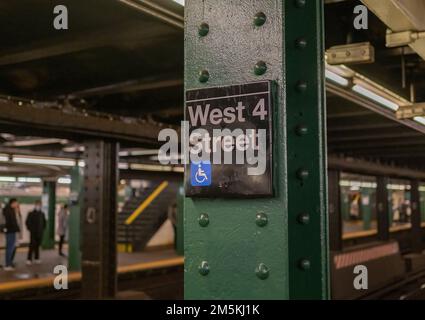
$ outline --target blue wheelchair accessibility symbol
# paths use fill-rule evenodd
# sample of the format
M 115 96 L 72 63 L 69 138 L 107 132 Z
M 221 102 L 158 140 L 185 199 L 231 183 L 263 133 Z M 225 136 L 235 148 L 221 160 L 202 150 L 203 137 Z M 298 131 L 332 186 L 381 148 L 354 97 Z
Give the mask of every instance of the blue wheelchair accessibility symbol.
M 191 185 L 194 186 L 210 186 L 212 182 L 211 171 L 211 163 L 209 162 L 199 162 L 197 163 L 191 163 Z

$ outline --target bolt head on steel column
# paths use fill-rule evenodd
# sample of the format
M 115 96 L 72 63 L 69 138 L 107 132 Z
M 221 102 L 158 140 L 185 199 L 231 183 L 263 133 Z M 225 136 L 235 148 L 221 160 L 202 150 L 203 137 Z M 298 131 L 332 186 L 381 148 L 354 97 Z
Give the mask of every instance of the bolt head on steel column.
M 263 12 L 259 12 L 255 15 L 254 20 L 254 24 L 258 27 L 263 26 L 266 21 L 266 16 Z
M 209 223 L 209 218 L 208 214 L 204 213 L 202 213 L 198 219 L 199 225 L 202 227 L 207 227 Z
M 268 278 L 269 274 L 269 270 L 268 268 L 264 263 L 260 263 L 256 269 L 256 274 L 259 279 L 264 280 Z
M 266 214 L 262 212 L 258 212 L 256 216 L 256 223 L 259 227 L 263 227 L 267 225 L 268 221 L 268 218 Z
M 202 261 L 198 268 L 199 272 L 202 276 L 205 276 L 209 274 L 210 270 L 210 269 L 209 265 L 207 261 Z

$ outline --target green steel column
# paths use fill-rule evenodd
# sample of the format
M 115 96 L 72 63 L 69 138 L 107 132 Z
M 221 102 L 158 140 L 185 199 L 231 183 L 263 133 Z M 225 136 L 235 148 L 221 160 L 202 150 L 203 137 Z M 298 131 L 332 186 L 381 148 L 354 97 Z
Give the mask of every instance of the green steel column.
M 424 222 L 425 222 L 425 192 L 420 190 L 420 205 L 421 219 L 421 223 Z M 420 187 L 418 188 L 420 188 L 424 185 L 420 185 Z
M 77 166 L 71 169 L 70 204 L 69 231 L 69 238 L 68 243 L 69 247 L 68 256 L 68 264 L 69 270 L 76 271 L 81 269 L 81 261 L 80 238 L 80 233 L 81 227 L 80 223 L 81 209 L 81 202 L 83 198 L 82 194 L 83 190 L 82 183 L 83 185 L 83 169 Z
M 389 232 L 390 224 L 390 215 L 392 218 L 391 201 L 390 203 L 389 191 L 387 187 L 389 181 L 387 177 L 379 176 L 377 179 L 376 202 L 377 206 L 377 212 L 378 234 L 378 239 L 385 241 L 389 240 L 390 236 Z
M 341 198 L 342 203 L 341 204 L 342 216 L 342 220 L 345 221 L 349 220 L 350 204 L 349 197 L 347 192 L 344 192 Z
M 368 188 L 362 188 L 361 191 L 361 210 L 363 221 L 363 230 L 370 230 L 371 228 L 372 208 L 371 197 L 373 190 Z
M 239 84 L 263 80 L 274 80 L 277 87 L 273 118 L 274 197 L 262 199 L 201 199 L 185 198 L 184 209 L 185 280 L 185 299 L 259 299 L 328 298 L 326 196 L 323 87 L 322 9 L 323 1 L 241 0 L 218 1 L 214 0 L 187 0 L 185 11 L 185 90 L 225 85 Z M 256 223 L 256 219 L 266 215 L 267 224 Z M 257 66 L 263 66 L 265 61 L 266 68 L 259 72 Z M 288 215 L 288 205 L 291 211 Z
M 42 249 L 53 249 L 55 245 L 55 215 L 56 207 L 55 209 L 56 203 L 56 181 L 44 181 L 43 184 L 42 202 L 43 210 L 47 215 L 47 220 L 46 227 L 44 231 L 42 243 Z
M 413 251 L 417 252 L 421 252 L 423 250 L 422 237 L 421 218 L 421 214 L 419 184 L 419 180 L 412 180 L 411 183 L 410 199 L 411 201 L 411 226 L 412 246 Z
M 326 194 L 327 182 L 325 110 L 324 67 L 324 4 L 322 0 L 315 1 L 309 0 L 286 0 L 285 7 L 286 81 L 287 107 L 286 112 L 287 125 L 288 193 L 289 253 L 290 299 L 325 299 L 329 298 L 328 269 L 328 242 L 327 199 Z
M 178 190 L 177 199 L 177 207 L 176 224 L 175 233 L 176 231 L 175 239 L 176 243 L 175 244 L 176 252 L 180 255 L 184 255 L 184 237 L 183 228 L 184 222 L 183 224 L 184 214 L 184 190 L 183 186 L 180 186 Z

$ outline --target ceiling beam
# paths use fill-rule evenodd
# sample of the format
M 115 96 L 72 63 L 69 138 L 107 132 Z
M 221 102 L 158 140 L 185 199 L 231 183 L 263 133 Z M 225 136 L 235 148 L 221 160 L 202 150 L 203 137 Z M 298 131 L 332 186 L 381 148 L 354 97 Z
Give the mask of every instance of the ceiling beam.
M 124 93 L 145 91 L 149 90 L 160 89 L 171 87 L 183 86 L 183 79 L 174 79 L 164 75 L 161 77 L 157 77 L 149 79 L 127 81 L 110 85 L 94 88 L 92 88 L 72 93 L 66 95 L 66 97 L 70 99 L 83 98 L 102 95 L 102 96 L 115 94 L 120 93 Z
M 335 135 L 330 134 L 327 139 L 329 143 L 345 142 L 354 141 L 363 141 L 378 140 L 387 139 L 404 138 L 421 137 L 421 134 L 414 131 L 396 132 L 368 133 L 366 130 L 366 132 L 351 134 L 347 133 Z
M 406 127 L 408 127 L 424 134 L 425 134 L 425 126 L 418 123 L 412 120 L 408 119 L 397 119 L 395 112 L 386 108 L 382 106 L 377 103 L 375 103 L 368 99 L 357 94 L 351 90 L 348 90 L 335 85 L 328 82 L 326 86 L 327 91 L 331 92 L 337 95 L 358 105 L 368 109 L 379 115 L 391 120 L 395 123 L 398 123 Z
M 352 149 L 351 150 L 357 149 L 361 149 L 383 147 L 392 147 L 396 148 L 402 146 L 422 146 L 425 150 L 425 137 L 421 137 L 419 138 L 394 138 L 374 140 L 369 140 L 347 143 L 346 141 L 332 142 L 331 144 L 333 148 Z
M 152 123 L 145 121 L 142 123 L 137 121 L 130 123 L 116 119 L 77 113 L 66 113 L 59 109 L 24 104 L 19 106 L 13 102 L 8 100 L 0 100 L 0 123 L 3 131 L 23 135 L 28 134 L 46 137 L 64 137 L 76 141 L 91 138 L 112 139 L 124 142 L 128 142 L 151 147 L 157 147 L 159 143 L 157 140 L 159 132 L 163 127 L 159 124 Z
M 138 24 L 132 23 L 114 27 L 106 30 L 99 30 L 92 32 L 78 34 L 78 35 L 70 33 L 61 37 L 39 42 L 31 45 L 26 44 L 20 48 L 17 48 L 12 51 L 6 51 L 0 52 L 0 66 L 11 65 L 52 57 L 73 53 L 106 46 L 118 46 L 125 45 L 129 43 L 136 43 L 143 45 L 152 41 L 158 38 L 169 34 L 173 34 L 173 30 L 167 27 L 156 24 L 144 22 L 143 24 Z
M 148 0 L 117 0 L 120 2 L 145 14 L 155 18 L 162 22 L 182 30 L 184 29 L 184 14 L 183 7 L 179 5 L 168 0 L 158 0 L 154 1 Z
M 386 165 L 381 163 L 376 163 L 368 161 L 355 159 L 340 158 L 333 156 L 328 156 L 328 167 L 334 169 L 355 173 L 361 174 L 380 175 L 384 175 L 392 177 L 409 178 L 420 179 L 425 180 L 425 172 L 421 171 L 404 168 L 403 167 Z

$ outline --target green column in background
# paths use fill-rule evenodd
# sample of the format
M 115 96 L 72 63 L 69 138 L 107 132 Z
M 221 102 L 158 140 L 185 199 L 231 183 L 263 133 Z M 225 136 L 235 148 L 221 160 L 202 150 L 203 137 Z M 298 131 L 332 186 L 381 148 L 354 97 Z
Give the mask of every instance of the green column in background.
M 177 199 L 177 206 L 176 227 L 176 232 L 175 241 L 176 241 L 175 245 L 176 251 L 179 255 L 183 255 L 184 253 L 184 235 L 183 230 L 184 220 L 184 189 L 182 185 L 178 190 Z
M 71 175 L 70 198 L 69 205 L 70 209 L 69 224 L 69 236 L 68 243 L 69 247 L 68 254 L 68 264 L 69 270 L 76 271 L 81 270 L 81 262 L 80 239 L 80 228 L 81 203 L 83 188 L 82 189 L 83 175 L 83 169 L 77 166 L 71 169 Z
M 425 222 L 425 191 L 420 191 L 420 205 L 421 217 L 421 221 L 422 223 Z
M 388 207 L 389 223 L 389 227 L 391 228 L 393 224 L 393 214 L 394 216 L 393 208 L 392 191 L 393 190 L 388 190 Z
M 369 230 L 371 229 L 372 209 L 372 202 L 371 200 L 373 189 L 367 188 L 362 188 L 361 191 L 361 210 L 363 221 L 363 230 Z
M 53 249 L 55 244 L 55 222 L 56 200 L 56 181 L 44 181 L 43 183 L 42 204 L 43 210 L 47 215 L 46 227 L 44 231 L 42 243 L 42 249 Z
M 347 189 L 341 189 L 345 191 L 342 191 L 341 200 L 341 205 L 342 217 L 343 221 L 347 221 L 349 220 L 350 204 L 351 206 L 349 196 L 346 190 Z

